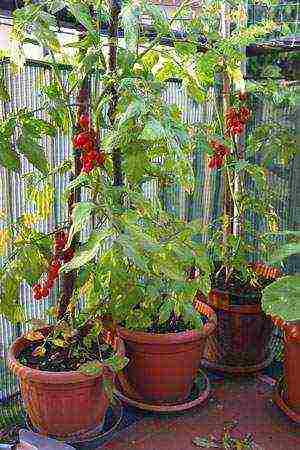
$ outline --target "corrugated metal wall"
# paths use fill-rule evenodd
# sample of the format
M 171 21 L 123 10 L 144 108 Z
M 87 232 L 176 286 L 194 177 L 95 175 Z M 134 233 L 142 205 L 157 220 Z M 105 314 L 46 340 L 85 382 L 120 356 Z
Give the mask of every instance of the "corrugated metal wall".
M 192 197 L 187 196 L 179 186 L 178 186 L 163 194 L 167 206 L 178 212 L 180 216 L 190 219 L 198 217 L 202 219 L 203 223 L 209 223 L 218 212 L 219 186 L 219 175 L 207 170 L 207 162 L 200 151 L 194 155 L 194 166 L 196 174 L 196 190 Z M 51 71 L 47 66 L 29 62 L 20 75 L 13 77 L 8 63 L 3 63 L 0 67 L 6 81 L 12 101 L 5 104 L 0 101 L 0 119 L 5 118 L 8 113 L 18 108 L 40 109 L 41 105 L 41 87 L 51 81 Z M 24 185 L 21 175 L 33 169 L 26 160 L 22 158 L 22 174 L 10 173 L 0 167 L 0 210 L 4 209 L 13 221 L 21 214 L 29 211 L 24 199 Z M 169 82 L 165 94 L 166 101 L 178 105 L 183 112 L 184 120 L 190 124 L 201 121 L 209 121 L 213 113 L 211 104 L 207 103 L 199 106 L 192 100 L 188 98 L 180 82 Z M 291 200 L 289 196 L 289 188 L 292 178 L 292 166 L 277 173 L 274 182 L 280 190 L 281 204 L 279 204 L 281 216 L 286 227 L 293 219 L 291 215 Z M 40 225 L 41 230 L 48 231 L 64 220 L 66 211 L 61 200 L 65 188 L 68 181 L 67 176 L 54 176 L 54 183 L 57 194 L 51 218 Z M 43 143 L 47 155 L 53 166 L 57 165 L 71 153 L 70 139 L 59 134 L 55 139 L 46 138 Z M 53 296 L 44 302 L 33 302 L 29 287 L 24 283 L 20 291 L 20 300 L 25 307 L 28 317 L 40 317 L 52 302 Z M 27 325 L 13 326 L 4 318 L 0 316 L 0 340 L 2 356 L 4 357 L 8 346 L 14 338 L 26 329 Z M 12 376 L 6 372 L 5 368 L 0 368 L 0 397 L 8 395 L 16 389 L 16 385 Z M 256 121 L 260 122 L 273 113 L 266 105 L 261 105 L 257 113 Z M 151 195 L 152 184 L 145 187 L 146 195 Z M 65 78 L 67 74 L 66 68 L 62 73 Z M 93 83 L 93 92 L 96 88 L 95 83 Z M 42 117 L 42 113 L 38 112 L 39 117 Z

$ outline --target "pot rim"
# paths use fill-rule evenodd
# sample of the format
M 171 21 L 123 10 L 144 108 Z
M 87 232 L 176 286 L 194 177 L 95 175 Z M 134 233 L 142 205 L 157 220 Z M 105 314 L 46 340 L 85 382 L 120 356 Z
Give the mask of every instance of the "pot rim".
M 35 382 L 49 384 L 63 384 L 86 383 L 102 377 L 110 377 L 115 376 L 108 367 L 105 367 L 102 373 L 94 375 L 87 375 L 78 371 L 65 371 L 59 372 L 45 371 L 29 367 L 22 364 L 17 359 L 20 353 L 31 342 L 22 335 L 14 341 L 10 347 L 6 358 L 9 369 L 20 379 L 26 379 Z M 117 356 L 125 356 L 125 346 L 123 340 L 118 336 L 116 336 L 113 344 L 116 349 Z M 46 328 L 42 328 L 40 332 Z M 50 327 L 46 327 L 48 330 Z
M 139 331 L 132 331 L 121 326 L 117 326 L 117 335 L 124 339 L 141 343 L 166 345 L 187 342 L 191 342 L 199 340 L 201 338 L 206 338 L 214 332 L 217 324 L 217 316 L 212 308 L 198 299 L 195 304 L 195 308 L 202 314 L 208 317 L 208 322 L 199 330 L 188 330 L 180 332 L 166 333 L 154 333 Z

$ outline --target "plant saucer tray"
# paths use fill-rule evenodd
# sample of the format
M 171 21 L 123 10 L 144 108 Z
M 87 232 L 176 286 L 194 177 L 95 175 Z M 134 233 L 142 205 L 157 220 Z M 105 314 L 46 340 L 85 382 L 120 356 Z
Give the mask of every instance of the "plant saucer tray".
M 240 375 L 254 373 L 258 372 L 269 366 L 273 362 L 274 356 L 272 353 L 268 358 L 261 362 L 262 363 L 246 366 L 235 366 L 213 363 L 208 360 L 204 357 L 201 362 L 201 366 L 205 369 L 214 371 L 218 372 L 222 372 L 230 374 L 238 374 Z
M 161 413 L 176 413 L 182 411 L 188 410 L 195 407 L 205 403 L 209 397 L 211 393 L 211 389 L 209 379 L 207 375 L 203 373 L 204 388 L 202 389 L 199 388 L 195 382 L 188 400 L 181 403 L 152 404 L 139 399 L 130 398 L 124 394 L 121 383 L 117 377 L 116 382 L 116 396 L 125 403 L 136 408 L 143 410 L 156 412 Z
M 283 379 L 282 377 L 276 384 L 273 396 L 273 400 L 275 403 L 279 408 L 283 412 L 294 422 L 298 424 L 300 424 L 300 413 L 294 411 L 287 403 L 284 398 L 284 386 Z
M 107 440 L 117 429 L 121 422 L 123 418 L 123 414 L 124 410 L 121 402 L 118 398 L 114 398 L 114 404 L 110 405 L 107 412 L 103 423 L 96 428 L 85 433 L 79 433 L 70 437 L 59 438 L 55 437 L 55 439 L 69 444 L 77 444 L 90 443 L 94 441 L 99 441 L 99 446 L 101 443 L 101 441 Z M 27 426 L 29 430 L 35 432 L 39 432 L 35 428 L 31 423 L 29 418 L 27 415 L 26 420 Z

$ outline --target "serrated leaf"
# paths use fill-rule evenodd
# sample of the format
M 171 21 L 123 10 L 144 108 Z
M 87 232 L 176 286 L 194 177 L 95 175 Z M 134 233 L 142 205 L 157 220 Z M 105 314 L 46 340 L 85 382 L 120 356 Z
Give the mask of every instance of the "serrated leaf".
M 101 375 L 103 371 L 103 365 L 100 361 L 96 360 L 90 362 L 88 362 L 81 365 L 77 370 L 78 371 L 86 375 L 90 376 Z

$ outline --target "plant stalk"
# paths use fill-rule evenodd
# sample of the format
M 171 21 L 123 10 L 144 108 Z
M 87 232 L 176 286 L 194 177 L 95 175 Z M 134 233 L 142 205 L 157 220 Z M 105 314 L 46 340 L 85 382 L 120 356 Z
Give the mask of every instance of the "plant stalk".
M 108 111 L 108 117 L 112 128 L 114 124 L 118 100 L 117 79 L 117 59 L 118 37 L 118 31 L 120 12 L 121 12 L 120 5 L 118 0 L 110 0 L 110 15 L 111 15 L 108 29 L 109 43 L 109 60 L 110 86 L 110 97 Z M 123 184 L 122 162 L 121 151 L 117 146 L 114 146 L 112 150 L 113 172 L 114 186 L 122 186 Z

